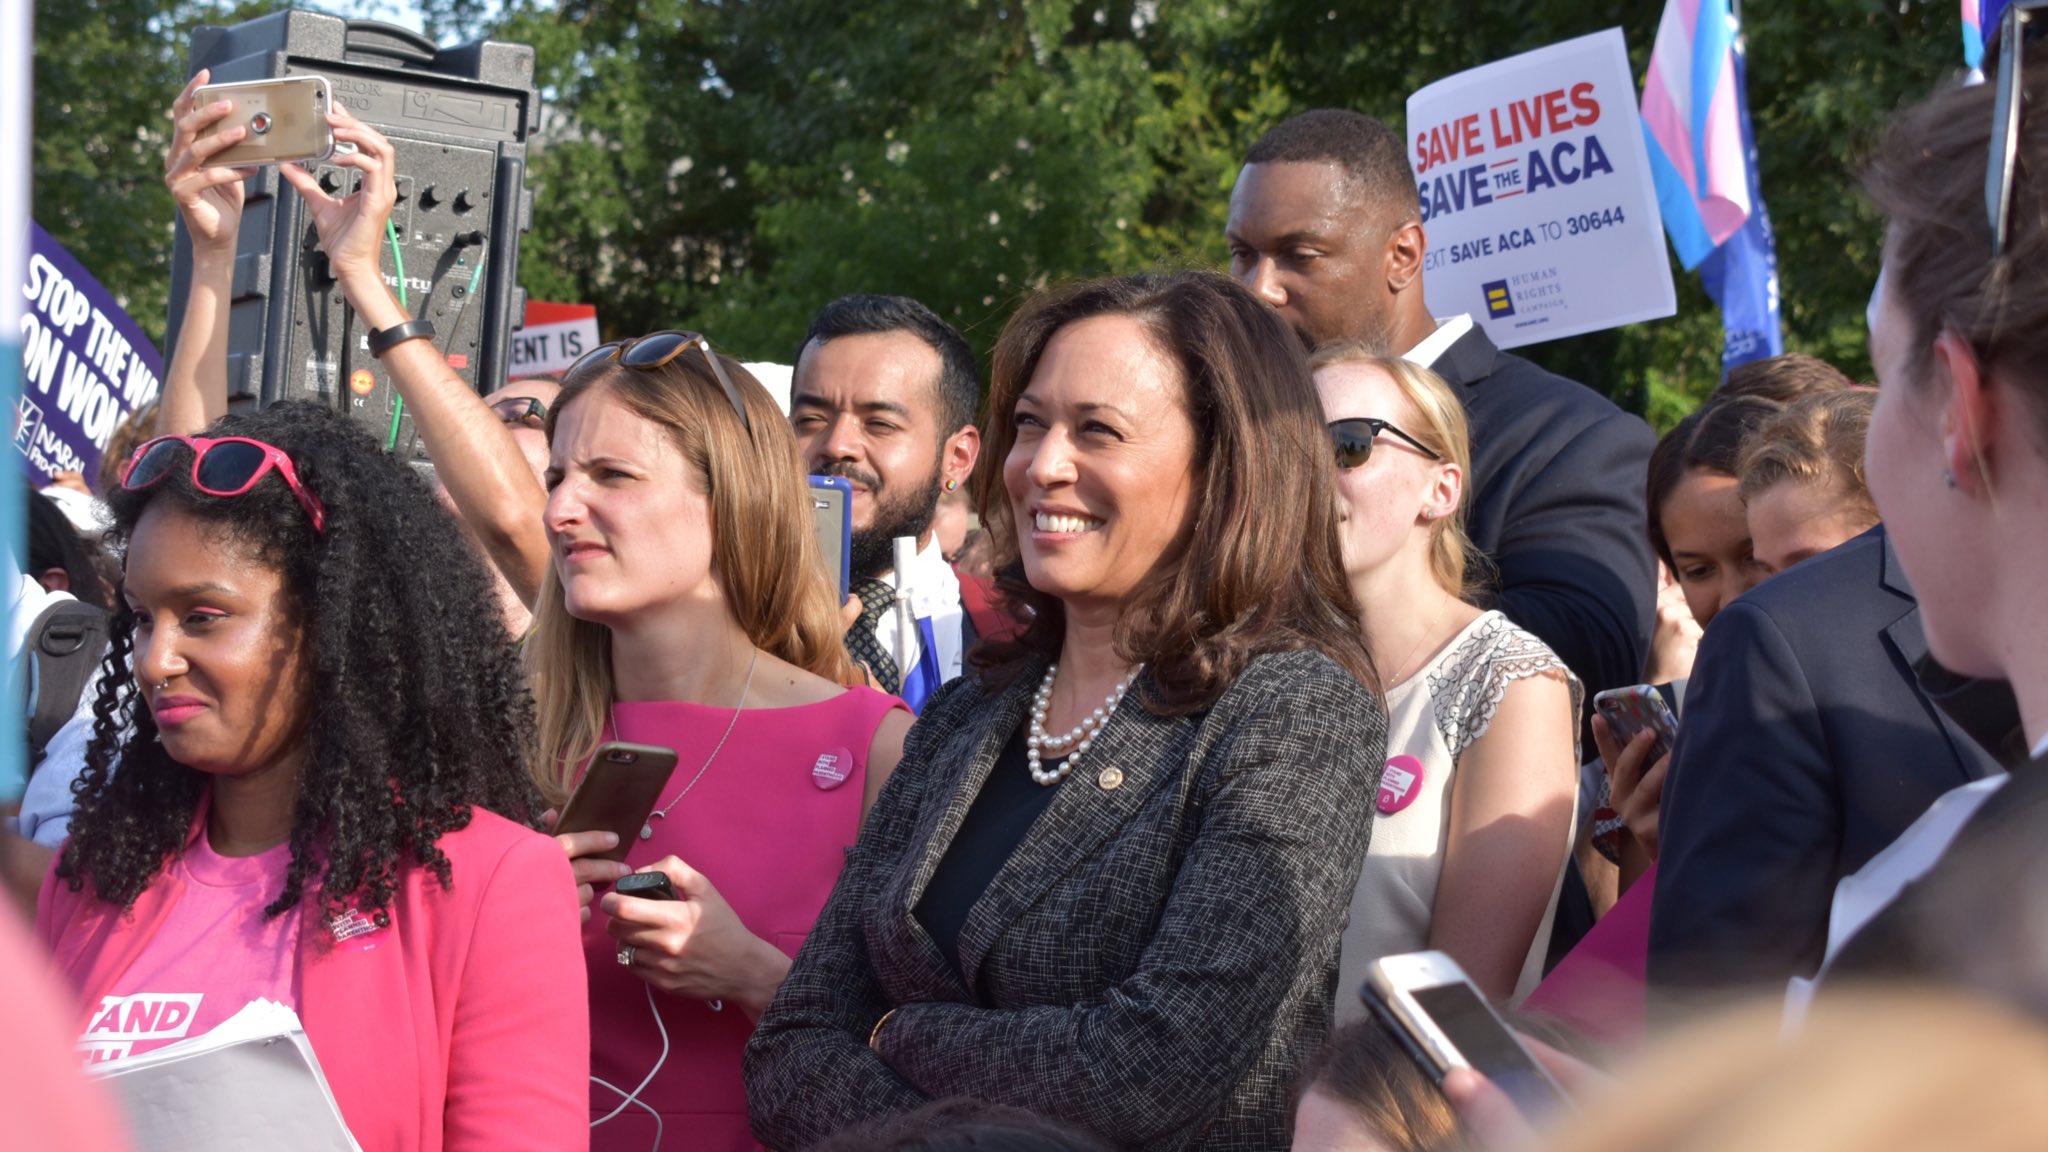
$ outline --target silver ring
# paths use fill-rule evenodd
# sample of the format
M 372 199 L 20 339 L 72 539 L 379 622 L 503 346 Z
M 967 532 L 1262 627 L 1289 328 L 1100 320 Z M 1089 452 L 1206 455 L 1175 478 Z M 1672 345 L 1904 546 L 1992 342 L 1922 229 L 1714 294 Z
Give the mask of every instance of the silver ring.
M 635 946 L 627 945 L 620 948 L 616 956 L 618 963 L 624 966 L 630 967 L 634 964 Z

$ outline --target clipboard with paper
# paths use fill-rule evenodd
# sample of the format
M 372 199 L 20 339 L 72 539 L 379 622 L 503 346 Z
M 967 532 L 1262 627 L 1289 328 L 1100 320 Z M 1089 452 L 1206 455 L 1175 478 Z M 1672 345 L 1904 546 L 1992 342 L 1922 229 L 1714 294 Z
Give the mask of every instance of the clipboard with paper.
M 209 1032 L 154 1051 L 92 1069 L 120 1098 L 138 1147 L 146 1152 L 248 1152 L 286 1148 L 311 1152 L 362 1152 L 346 1125 L 295 1011 L 272 1001 L 258 999 Z

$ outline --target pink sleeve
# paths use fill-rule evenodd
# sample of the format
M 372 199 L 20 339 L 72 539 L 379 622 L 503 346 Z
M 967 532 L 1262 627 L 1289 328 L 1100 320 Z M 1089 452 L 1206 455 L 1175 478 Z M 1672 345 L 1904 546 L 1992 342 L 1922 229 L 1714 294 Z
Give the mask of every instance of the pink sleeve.
M 456 1009 L 449 1052 L 444 1146 L 447 1152 L 474 1152 L 529 1149 L 540 1152 L 588 1146 L 589 1041 L 587 984 L 574 886 L 568 861 L 551 839 L 525 835 L 503 855 L 482 893 Z
M 9 908 L 0 908 L 0 985 L 10 993 L 0 1001 L 0 1034 L 8 1038 L 0 1047 L 0 1117 L 4 1115 L 9 1146 L 21 1148 L 61 1148 L 78 1152 L 121 1152 L 131 1146 L 120 1128 L 118 1113 L 103 1086 L 81 1073 L 70 995 L 59 990 L 37 948 L 31 945 Z M 53 900 L 50 880 L 46 877 L 38 908 L 46 911 Z M 39 914 L 39 925 L 49 919 Z

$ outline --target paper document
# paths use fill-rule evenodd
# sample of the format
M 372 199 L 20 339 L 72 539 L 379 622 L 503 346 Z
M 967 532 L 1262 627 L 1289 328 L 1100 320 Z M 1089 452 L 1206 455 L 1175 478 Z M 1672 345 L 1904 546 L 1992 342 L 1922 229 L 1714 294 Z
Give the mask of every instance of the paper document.
M 138 1148 L 148 1152 L 248 1152 L 289 1148 L 303 1152 L 362 1152 L 346 1126 L 295 1011 L 272 1001 L 259 998 L 211 1031 L 147 1053 L 92 1068 L 120 1096 Z

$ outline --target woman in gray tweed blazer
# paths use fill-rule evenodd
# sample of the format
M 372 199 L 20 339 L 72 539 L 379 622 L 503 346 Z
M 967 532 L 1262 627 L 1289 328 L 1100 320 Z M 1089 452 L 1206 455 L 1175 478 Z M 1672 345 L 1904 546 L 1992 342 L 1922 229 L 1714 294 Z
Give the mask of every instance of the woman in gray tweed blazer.
M 1018 638 L 979 649 L 974 671 L 928 701 L 824 911 L 748 1047 L 745 1066 L 753 1128 L 768 1146 L 793 1152 L 858 1121 L 958 1095 L 1024 1107 L 1134 1149 L 1284 1149 L 1294 1072 L 1320 1042 L 1331 1013 L 1338 939 L 1370 834 L 1386 721 L 1340 564 L 1331 448 L 1299 343 L 1269 309 L 1225 276 L 1185 273 L 1100 280 L 1038 297 L 1013 318 L 996 347 L 988 435 L 976 482 L 1007 599 L 1029 623 Z

